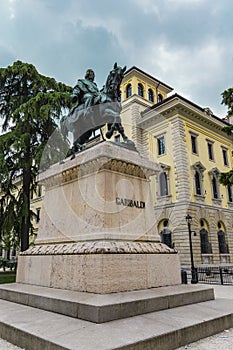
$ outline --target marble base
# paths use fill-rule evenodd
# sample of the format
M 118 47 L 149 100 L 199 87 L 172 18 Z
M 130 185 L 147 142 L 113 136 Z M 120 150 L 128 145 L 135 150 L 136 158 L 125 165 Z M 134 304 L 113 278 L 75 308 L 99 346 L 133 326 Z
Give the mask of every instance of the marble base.
M 67 290 L 103 294 L 128 291 L 181 284 L 179 256 L 176 251 L 161 243 L 157 228 L 150 186 L 150 176 L 155 175 L 159 170 L 159 165 L 140 156 L 137 152 L 126 149 L 116 144 L 105 142 L 85 151 L 81 152 L 72 160 L 66 159 L 63 164 L 56 164 L 38 176 L 38 182 L 45 186 L 45 194 L 41 216 L 41 221 L 35 246 L 20 254 L 18 261 L 17 282 L 22 283 Z
M 38 182 L 45 187 L 45 195 L 42 208 L 40 225 L 35 243 L 39 245 L 45 244 L 101 240 L 121 240 L 160 241 L 155 220 L 149 177 L 159 171 L 158 165 L 142 157 L 137 153 L 106 141 L 80 153 L 72 160 L 68 159 L 62 164 L 56 164 L 38 176 Z
M 176 285 L 181 283 L 180 270 L 180 264 L 178 254 L 170 254 L 166 253 L 156 254 L 111 254 L 88 254 L 66 255 L 25 255 L 19 256 L 19 267 L 17 273 L 17 282 L 47 287 L 102 294 L 118 292 L 138 290 L 156 287 Z

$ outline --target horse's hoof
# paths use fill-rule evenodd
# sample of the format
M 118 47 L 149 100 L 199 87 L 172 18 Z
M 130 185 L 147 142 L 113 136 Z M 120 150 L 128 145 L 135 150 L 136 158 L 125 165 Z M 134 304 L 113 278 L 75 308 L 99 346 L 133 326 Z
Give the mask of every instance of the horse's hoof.
M 73 160 L 75 158 L 75 154 L 73 154 L 70 159 L 71 160 Z
M 111 131 L 107 131 L 109 132 L 106 132 L 105 137 L 106 135 L 106 138 L 110 139 L 112 137 L 113 133 Z

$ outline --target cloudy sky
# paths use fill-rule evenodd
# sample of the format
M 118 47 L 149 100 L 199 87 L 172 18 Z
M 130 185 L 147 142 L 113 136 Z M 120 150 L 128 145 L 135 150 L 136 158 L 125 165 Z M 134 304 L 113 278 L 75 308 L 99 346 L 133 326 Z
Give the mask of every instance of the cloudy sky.
M 96 75 L 96 81 L 99 87 L 103 85 L 110 69 L 116 60 L 120 65 L 136 66 L 173 87 L 175 91 L 203 107 L 210 107 L 217 116 L 224 117 L 226 113 L 226 107 L 221 105 L 221 92 L 228 88 L 233 86 L 233 0 L 227 0 L 46 0 L 0 0 L 0 12 L 1 16 L 0 27 L 0 67 L 5 67 L 12 64 L 16 60 L 34 64 L 41 74 L 53 77 L 57 80 L 73 86 L 77 79 L 83 77 L 86 68 L 94 68 Z

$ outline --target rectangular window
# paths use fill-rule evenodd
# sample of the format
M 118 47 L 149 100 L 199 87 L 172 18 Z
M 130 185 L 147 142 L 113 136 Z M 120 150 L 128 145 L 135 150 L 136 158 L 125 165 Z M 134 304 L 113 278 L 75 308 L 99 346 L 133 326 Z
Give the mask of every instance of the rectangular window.
M 40 219 L 40 211 L 41 209 L 40 208 L 36 208 L 36 223 L 39 223 Z
M 213 149 L 213 144 L 209 142 L 207 144 L 208 150 L 209 160 L 214 160 Z
M 166 149 L 165 148 L 165 139 L 163 135 L 162 137 L 161 137 L 157 139 L 158 149 L 158 155 L 162 155 L 165 154 Z
M 197 137 L 193 135 L 191 135 L 191 141 L 192 153 L 197 154 L 198 153 L 197 150 Z
M 233 202 L 232 191 L 232 187 L 229 185 L 227 185 L 228 199 L 228 201 L 232 203 Z
M 223 159 L 224 165 L 227 166 L 229 165 L 228 160 L 227 150 L 226 149 L 222 149 Z
M 42 185 L 38 185 L 38 197 L 41 197 L 42 195 Z
M 219 198 L 218 194 L 218 190 L 217 181 L 215 177 L 213 177 L 212 182 L 212 188 L 213 194 L 213 198 L 217 199 Z

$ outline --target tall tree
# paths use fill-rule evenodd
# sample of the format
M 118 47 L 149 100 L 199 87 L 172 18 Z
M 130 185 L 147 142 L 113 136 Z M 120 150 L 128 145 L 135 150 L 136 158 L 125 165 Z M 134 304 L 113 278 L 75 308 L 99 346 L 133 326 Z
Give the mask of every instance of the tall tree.
M 0 213 L 1 217 L 0 224 L 0 233 L 4 235 L 8 235 L 12 232 L 18 234 L 22 252 L 29 247 L 29 235 L 32 228 L 32 217 L 30 209 L 30 199 L 31 193 L 35 188 L 35 179 L 40 166 L 40 162 L 43 150 L 51 135 L 57 127 L 57 123 L 64 108 L 69 107 L 70 101 L 69 97 L 72 88 L 62 83 L 56 81 L 52 78 L 41 75 L 32 64 L 24 63 L 20 61 L 16 61 L 13 65 L 6 68 L 0 68 L 0 117 L 2 120 L 2 128 L 5 133 L 0 138 L 0 174 L 1 186 Z M 16 179 L 20 179 L 16 187 Z
M 225 104 L 228 108 L 228 117 L 233 116 L 233 88 L 229 88 L 222 93 L 222 104 Z M 223 173 L 221 173 L 220 178 L 220 183 L 221 183 L 226 186 L 229 185 L 233 185 L 233 169 L 230 170 L 230 171 Z M 230 125 L 222 129 L 227 133 L 227 134 L 232 136 L 233 134 L 233 125 Z

